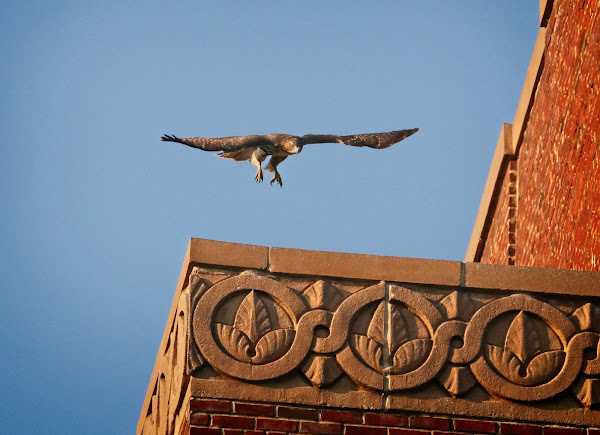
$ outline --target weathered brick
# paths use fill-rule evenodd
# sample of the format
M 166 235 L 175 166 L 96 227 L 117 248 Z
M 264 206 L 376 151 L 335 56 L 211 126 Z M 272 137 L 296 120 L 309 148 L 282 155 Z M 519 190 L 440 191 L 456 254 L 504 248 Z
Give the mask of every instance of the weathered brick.
M 302 421 L 300 424 L 299 433 L 320 434 L 342 434 L 342 425 L 339 423 L 325 423 L 309 422 Z
M 501 422 L 499 429 L 499 433 L 503 434 L 512 435 L 539 435 L 541 428 L 539 425 L 532 425 L 512 423 L 507 423 Z
M 585 430 L 582 428 L 576 428 L 554 427 L 544 427 L 542 430 L 543 435 L 584 435 Z
M 254 415 L 269 416 L 273 416 L 275 412 L 275 405 L 252 404 L 235 402 L 233 405 L 233 414 Z
M 395 428 L 389 428 L 388 430 L 388 434 L 391 435 L 429 435 L 429 432 L 424 430 L 413 429 Z
M 190 430 L 190 435 L 221 435 L 221 430 L 217 428 L 195 427 L 191 427 Z
M 321 410 L 321 419 L 324 421 L 333 421 L 349 423 L 358 423 L 362 422 L 362 415 L 358 412 L 344 411 L 334 410 Z
M 366 424 L 373 425 L 382 425 L 393 426 L 398 427 L 407 425 L 408 419 L 405 417 L 391 414 L 373 413 L 365 413 L 363 417 Z
M 387 429 L 382 427 L 372 427 L 360 425 L 361 426 L 349 425 L 345 425 L 344 434 L 347 435 L 387 435 Z
M 190 417 L 190 424 L 193 425 L 204 426 L 208 425 L 209 418 L 208 414 L 201 413 L 197 413 L 193 412 Z
M 307 408 L 295 407 L 277 406 L 277 416 L 279 417 L 292 419 L 303 420 L 308 420 L 317 421 L 319 418 L 319 411 L 315 409 Z
M 491 421 L 474 420 L 460 419 L 454 419 L 454 429 L 460 431 L 474 432 L 483 433 L 496 433 L 496 423 Z
M 277 419 L 270 419 L 258 418 L 256 421 L 256 429 L 271 430 L 277 430 L 290 432 L 292 431 L 296 431 L 297 427 L 297 422 L 289 420 Z
M 254 427 L 254 419 L 249 417 L 243 417 L 227 415 L 212 415 L 211 418 L 211 426 L 215 426 L 223 428 L 227 427 L 238 428 L 246 428 L 250 429 Z
M 244 435 L 245 433 L 245 431 L 238 429 L 223 429 L 223 435 Z M 262 433 L 260 434 L 262 435 Z
M 228 401 L 215 400 L 199 399 L 193 399 L 189 401 L 191 410 L 203 411 L 208 412 L 221 412 L 219 413 L 229 412 L 232 404 Z
M 450 420 L 446 418 L 433 417 L 423 416 L 412 416 L 409 420 L 410 427 L 418 428 L 446 430 L 450 429 Z

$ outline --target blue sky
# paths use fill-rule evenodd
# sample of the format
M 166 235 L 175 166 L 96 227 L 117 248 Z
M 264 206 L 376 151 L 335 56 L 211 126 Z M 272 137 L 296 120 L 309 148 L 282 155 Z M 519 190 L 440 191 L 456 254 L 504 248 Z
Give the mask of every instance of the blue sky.
M 0 372 L 0 425 L 3 433 L 59 433 L 128 434 L 134 431 L 189 238 L 196 237 L 262 245 L 426 258 L 463 260 L 501 124 L 512 121 L 538 30 L 538 1 L 343 1 L 270 2 L 8 1 L 0 6 L 0 48 L 2 158 L 0 162 L 0 197 L 3 204 L 0 253 L 0 334 L 4 367 Z M 313 145 L 280 165 L 284 188 L 255 183 L 253 166 L 159 140 L 161 134 L 214 137 L 280 132 L 293 134 L 378 132 L 415 127 L 421 131 L 395 146 L 382 151 L 337 145 Z

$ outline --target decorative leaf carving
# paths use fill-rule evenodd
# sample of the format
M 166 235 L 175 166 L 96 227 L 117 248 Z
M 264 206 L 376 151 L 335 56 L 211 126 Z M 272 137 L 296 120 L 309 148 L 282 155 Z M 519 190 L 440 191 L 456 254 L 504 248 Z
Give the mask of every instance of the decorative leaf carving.
M 520 362 L 525 362 L 530 358 L 541 350 L 540 339 L 538 332 L 533 323 L 528 315 L 521 311 L 513 320 L 507 332 L 504 348 L 505 351 L 511 352 L 519 358 Z
M 475 386 L 477 382 L 470 369 L 464 366 L 448 366 L 440 372 L 439 379 L 449 393 L 456 397 L 465 393 Z
M 540 354 L 533 358 L 529 364 L 522 363 L 517 356 L 513 353 L 497 346 L 488 345 L 488 351 L 489 359 L 498 371 L 506 378 L 512 382 L 524 386 L 532 386 L 544 383 L 556 376 L 563 364 L 565 359 L 565 352 L 560 350 L 549 351 Z
M 271 321 L 267 310 L 264 303 L 253 289 L 244 299 L 240 305 L 237 311 L 233 327 L 238 330 L 243 332 L 249 338 L 252 343 L 256 343 L 264 334 L 271 330 Z
M 390 330 L 388 347 L 391 355 L 395 352 L 397 348 L 408 341 L 410 337 L 409 336 L 406 321 L 401 309 L 393 304 L 390 304 L 389 319 Z
M 362 359 L 372 368 L 380 372 L 382 371 L 382 366 L 381 362 L 382 358 L 382 347 L 380 343 L 368 337 L 362 335 L 354 334 L 353 333 L 352 338 L 354 346 Z
M 522 385 L 538 385 L 548 381 L 557 375 L 565 360 L 565 352 L 560 350 L 555 350 L 542 353 L 533 358 L 527 367 L 527 382 Z
M 331 384 L 340 377 L 343 372 L 342 370 L 334 358 L 321 355 L 313 355 L 302 368 L 303 372 L 314 386 L 323 387 Z
M 582 331 L 600 331 L 600 310 L 597 306 L 590 303 L 587 303 L 581 307 L 576 310 L 573 315 L 577 320 Z
M 189 345 L 189 349 L 188 351 L 189 357 L 187 362 L 186 373 L 191 374 L 201 367 L 204 363 L 204 360 L 200 354 L 199 350 L 198 350 L 196 345 L 194 343 Z
M 369 325 L 367 333 L 367 337 L 377 342 L 382 346 L 386 343 L 391 355 L 401 345 L 409 340 L 408 330 L 405 318 L 401 309 L 392 304 L 387 305 L 385 301 L 382 301 L 377 308 Z M 389 331 L 387 337 L 384 331 L 385 321 L 385 314 L 386 306 L 389 306 Z
M 271 331 L 264 335 L 258 342 L 255 349 L 256 354 L 252 359 L 252 363 L 259 364 L 264 364 L 275 360 L 280 357 L 288 351 L 293 341 L 295 335 L 295 331 L 291 329 L 279 329 L 277 330 Z
M 387 304 L 383 300 L 378 306 L 369 325 L 367 336 L 353 335 L 354 346 L 364 361 L 371 367 L 381 372 L 386 369 L 389 363 L 382 361 L 384 346 L 389 348 L 390 358 L 393 354 L 393 362 L 390 373 L 405 373 L 413 370 L 424 362 L 432 347 L 432 341 L 428 339 L 418 339 L 409 341 L 410 337 L 405 316 L 402 309 L 393 304 Z M 386 334 L 384 330 L 385 322 L 385 309 L 389 309 L 389 316 L 388 320 L 389 329 Z
M 572 389 L 584 407 L 588 409 L 600 403 L 600 380 L 592 378 L 586 378 L 582 379 L 574 385 Z
M 394 355 L 391 373 L 395 374 L 402 373 L 408 373 L 423 364 L 431 350 L 433 342 L 429 339 L 416 339 L 407 342 L 400 346 Z
M 234 327 L 224 324 L 217 323 L 216 328 L 219 339 L 226 351 L 235 358 L 241 361 L 250 362 L 249 352 L 251 348 L 251 343 L 246 335 Z
M 343 299 L 341 291 L 332 285 L 322 280 L 319 280 L 314 283 L 303 292 L 305 297 L 308 299 L 310 307 L 314 309 L 319 308 L 334 311 Z
M 386 304 L 383 300 L 377 308 L 369 325 L 367 332 L 367 337 L 381 344 L 385 342 L 384 326 L 385 316 L 384 317 Z
M 217 323 L 216 325 L 217 335 L 222 345 L 229 354 L 240 361 L 258 364 L 265 364 L 273 361 L 287 352 L 291 346 L 295 336 L 295 329 L 282 329 L 272 330 L 270 317 L 264 302 L 253 289 L 241 302 L 236 312 L 233 326 Z
M 465 293 L 463 292 L 454 291 L 454 292 L 448 295 L 442 299 L 441 304 L 445 307 L 447 318 L 451 320 L 458 319 L 465 321 L 469 320 L 478 307 L 474 300 Z
M 488 352 L 488 356 L 493 365 L 503 376 L 512 381 L 520 380 L 519 372 L 521 365 L 517 357 L 512 352 L 508 352 L 499 346 L 491 345 L 487 345 Z

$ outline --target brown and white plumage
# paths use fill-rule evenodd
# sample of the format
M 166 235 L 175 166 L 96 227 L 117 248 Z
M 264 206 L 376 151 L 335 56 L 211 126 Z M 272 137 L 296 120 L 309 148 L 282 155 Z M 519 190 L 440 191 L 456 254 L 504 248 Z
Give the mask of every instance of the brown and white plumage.
M 387 148 L 417 132 L 418 128 L 414 129 L 403 130 L 380 133 L 361 134 L 342 136 L 332 134 L 326 135 L 312 135 L 296 136 L 285 134 L 276 134 L 241 136 L 217 138 L 204 138 L 200 137 L 188 138 L 180 138 L 170 135 L 163 135 L 160 140 L 180 143 L 206 151 L 221 151 L 217 156 L 238 161 L 249 160 L 257 169 L 256 178 L 257 182 L 262 182 L 263 178 L 261 165 L 267 156 L 272 156 L 266 168 L 267 172 L 275 172 L 271 184 L 276 182 L 282 187 L 282 182 L 277 166 L 290 155 L 297 154 L 301 152 L 304 145 L 319 143 L 340 143 L 352 146 L 379 149 Z

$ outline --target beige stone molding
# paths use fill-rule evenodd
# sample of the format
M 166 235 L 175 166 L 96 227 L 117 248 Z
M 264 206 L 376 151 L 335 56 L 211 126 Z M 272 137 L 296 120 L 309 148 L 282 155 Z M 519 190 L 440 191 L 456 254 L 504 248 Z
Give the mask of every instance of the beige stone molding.
M 600 273 L 492 265 L 281 249 L 192 239 L 178 290 L 137 431 L 148 425 L 177 426 L 185 395 L 228 399 L 382 410 L 399 410 L 600 426 L 600 351 L 600 300 Z

